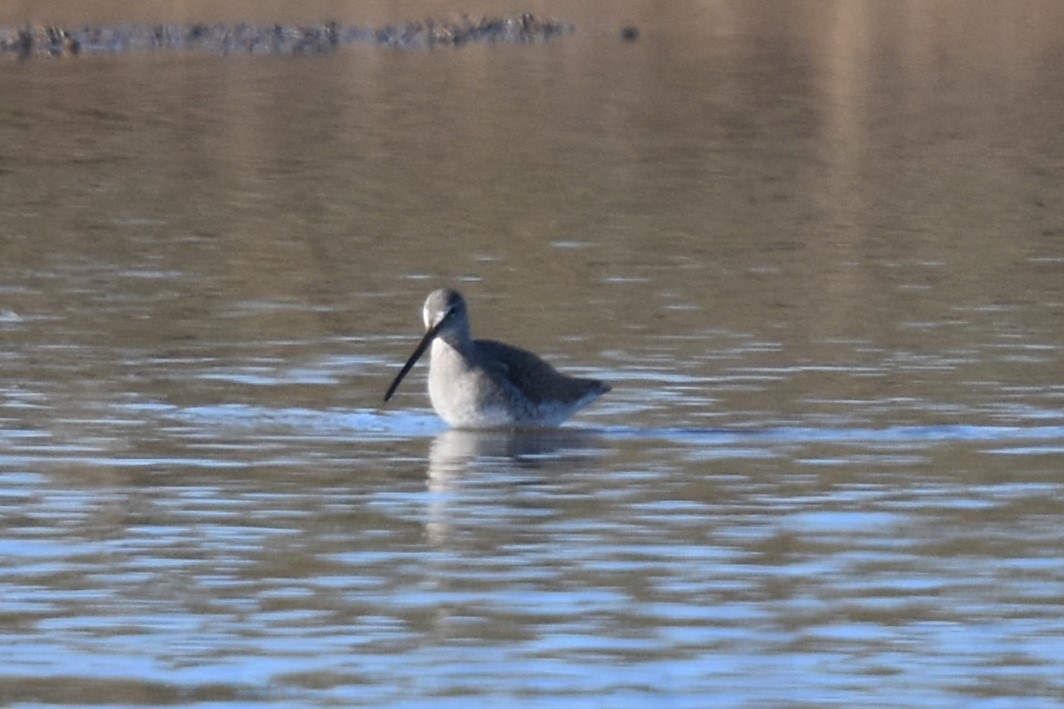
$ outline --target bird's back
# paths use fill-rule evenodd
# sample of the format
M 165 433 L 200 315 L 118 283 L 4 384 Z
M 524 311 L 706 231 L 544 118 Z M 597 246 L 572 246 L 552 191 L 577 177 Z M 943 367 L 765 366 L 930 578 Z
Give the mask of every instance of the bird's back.
M 522 349 L 492 340 L 478 340 L 474 342 L 478 362 L 497 383 L 512 390 L 534 409 L 557 408 L 567 410 L 569 414 L 584 406 L 610 390 L 610 386 L 600 380 L 568 376 L 559 372 L 551 365 L 533 353 Z

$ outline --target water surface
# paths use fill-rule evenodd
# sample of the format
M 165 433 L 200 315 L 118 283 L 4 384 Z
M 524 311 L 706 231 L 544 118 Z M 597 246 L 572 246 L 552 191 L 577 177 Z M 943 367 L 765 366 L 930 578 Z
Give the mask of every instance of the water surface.
M 473 700 L 504 706 L 1054 706 L 1064 702 L 1064 485 L 1064 223 L 1060 7 L 1052 3 L 710 3 L 662 8 L 629 1 L 600 16 L 565 2 L 542 10 L 577 24 L 577 34 L 557 43 L 406 52 L 359 46 L 321 57 L 220 57 L 202 53 L 113 56 L 0 64 L 0 362 L 0 702 L 17 705 L 466 706 Z M 560 431 L 525 434 L 449 432 L 430 410 L 420 367 L 385 408 L 380 397 L 419 335 L 422 299 L 444 283 L 464 290 L 476 333 L 535 349 L 567 372 L 606 378 L 615 390 Z M 411 4 L 336 19 L 369 25 L 439 12 Z M 621 42 L 618 28 L 629 21 L 643 30 L 638 43 Z

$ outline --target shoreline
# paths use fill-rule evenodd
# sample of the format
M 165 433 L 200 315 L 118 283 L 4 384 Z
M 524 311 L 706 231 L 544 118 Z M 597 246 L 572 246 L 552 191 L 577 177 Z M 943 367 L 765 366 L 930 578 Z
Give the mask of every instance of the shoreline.
M 0 54 L 19 58 L 75 56 L 81 54 L 112 54 L 136 51 L 188 49 L 220 54 L 242 53 L 247 54 L 294 55 L 327 53 L 343 45 L 358 43 L 412 49 L 442 46 L 460 47 L 470 43 L 530 43 L 546 41 L 572 33 L 575 26 L 552 18 L 540 18 L 530 13 L 509 17 L 459 16 L 446 20 L 425 19 L 371 28 L 347 25 L 332 21 L 305 25 L 258 25 L 236 23 L 82 25 L 74 27 L 32 25 L 0 28 Z

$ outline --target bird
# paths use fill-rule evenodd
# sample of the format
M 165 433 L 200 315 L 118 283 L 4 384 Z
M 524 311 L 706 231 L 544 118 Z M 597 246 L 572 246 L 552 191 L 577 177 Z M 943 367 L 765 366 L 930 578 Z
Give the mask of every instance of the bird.
M 491 340 L 475 340 L 471 337 L 469 315 L 465 299 L 457 290 L 442 287 L 430 293 L 423 306 L 423 321 L 427 331 L 385 393 L 384 403 L 391 399 L 402 380 L 427 349 L 431 346 L 428 390 L 433 409 L 451 427 L 463 429 L 514 428 L 547 428 L 559 425 L 575 413 L 611 390 L 611 385 L 597 379 L 573 377 L 562 374 L 538 356 L 523 349 Z

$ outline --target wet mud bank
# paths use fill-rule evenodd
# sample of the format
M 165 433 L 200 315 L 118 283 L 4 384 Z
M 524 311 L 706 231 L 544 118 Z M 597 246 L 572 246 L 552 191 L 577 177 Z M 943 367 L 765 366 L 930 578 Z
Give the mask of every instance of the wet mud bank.
M 574 32 L 573 25 L 555 19 L 524 14 L 511 17 L 477 17 L 461 16 L 447 20 L 421 20 L 373 28 L 354 26 L 331 22 L 309 25 L 196 24 L 179 26 L 174 24 L 63 27 L 53 26 L 31 26 L 0 28 L 0 54 L 21 58 L 71 56 L 82 54 L 181 49 L 203 51 L 221 54 L 240 53 L 286 55 L 326 53 L 346 44 L 364 43 L 403 48 L 459 47 L 471 43 L 528 43 L 551 40 Z

